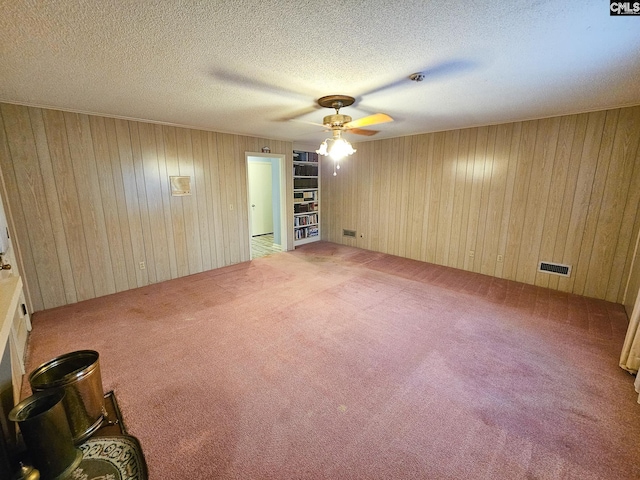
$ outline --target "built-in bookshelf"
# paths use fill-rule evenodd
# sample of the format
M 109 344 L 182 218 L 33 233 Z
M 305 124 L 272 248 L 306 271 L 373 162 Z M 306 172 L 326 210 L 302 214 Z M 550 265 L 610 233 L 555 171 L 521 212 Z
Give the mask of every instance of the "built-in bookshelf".
M 293 150 L 293 165 L 294 225 L 294 246 L 320 240 L 319 180 L 319 168 L 318 153 L 312 152 Z

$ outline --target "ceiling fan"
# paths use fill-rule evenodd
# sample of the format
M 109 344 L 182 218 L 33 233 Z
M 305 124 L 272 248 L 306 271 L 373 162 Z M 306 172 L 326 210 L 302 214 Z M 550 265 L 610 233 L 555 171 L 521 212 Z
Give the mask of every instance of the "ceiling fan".
M 348 132 L 368 136 L 378 133 L 379 131 L 359 128 L 367 126 L 390 122 L 394 120 L 388 114 L 378 113 L 353 121 L 351 117 L 347 115 L 340 114 L 340 108 L 351 105 L 356 101 L 353 97 L 342 95 L 330 95 L 318 99 L 317 103 L 322 107 L 335 109 L 336 113 L 324 117 L 322 126 L 328 128 L 332 131 L 332 138 L 328 138 L 323 141 L 316 153 L 322 155 L 331 157 L 334 161 L 334 175 L 337 175 L 336 170 L 340 168 L 338 161 L 352 154 L 356 151 L 348 141 L 342 138 L 342 132 Z
M 360 128 L 363 127 L 394 121 L 389 115 L 382 113 L 376 113 L 354 121 L 351 116 L 340 114 L 340 108 L 352 105 L 355 101 L 354 97 L 343 95 L 328 95 L 317 100 L 318 105 L 322 107 L 335 109 L 336 113 L 324 117 L 322 126 L 326 127 L 333 131 L 347 131 L 355 134 L 368 136 L 375 135 L 379 131 Z

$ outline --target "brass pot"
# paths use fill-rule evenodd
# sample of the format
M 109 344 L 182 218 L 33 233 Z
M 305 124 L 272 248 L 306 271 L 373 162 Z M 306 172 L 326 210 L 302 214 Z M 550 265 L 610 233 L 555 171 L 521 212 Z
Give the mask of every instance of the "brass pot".
M 73 441 L 65 410 L 62 403 L 65 393 L 61 391 L 35 393 L 16 405 L 9 413 L 9 419 L 18 424 L 31 461 L 38 469 L 43 479 L 50 480 L 64 479 L 79 465 L 83 457 L 81 450 L 75 447 Z
M 59 356 L 35 369 L 28 377 L 32 392 L 55 391 L 63 391 L 65 395 L 62 403 L 66 412 L 72 436 L 75 444 L 80 444 L 102 425 L 105 412 L 104 397 L 99 362 L 99 353 L 92 350 L 81 350 Z

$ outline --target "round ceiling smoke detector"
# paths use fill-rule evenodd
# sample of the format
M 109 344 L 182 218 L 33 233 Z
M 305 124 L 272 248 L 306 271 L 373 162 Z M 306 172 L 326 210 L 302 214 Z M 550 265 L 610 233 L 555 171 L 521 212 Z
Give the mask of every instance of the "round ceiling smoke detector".
M 418 72 L 411 75 L 410 75 L 409 79 L 416 82 L 420 82 L 424 80 L 425 76 L 423 73 Z

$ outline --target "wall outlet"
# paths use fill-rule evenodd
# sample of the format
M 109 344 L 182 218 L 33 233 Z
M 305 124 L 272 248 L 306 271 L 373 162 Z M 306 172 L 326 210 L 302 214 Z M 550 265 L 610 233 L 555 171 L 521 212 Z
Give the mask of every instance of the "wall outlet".
M 474 258 L 475 254 L 475 251 L 474 250 L 470 250 L 469 252 L 469 256 L 470 258 Z
M 142 270 L 146 269 L 146 265 L 144 261 L 140 261 L 142 262 L 139 262 L 139 269 Z
M 234 208 L 233 204 L 229 204 L 229 210 L 232 211 L 233 211 Z
M 502 263 L 503 261 L 503 256 L 502 254 L 498 254 L 497 257 L 497 262 Z

